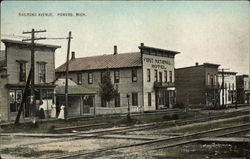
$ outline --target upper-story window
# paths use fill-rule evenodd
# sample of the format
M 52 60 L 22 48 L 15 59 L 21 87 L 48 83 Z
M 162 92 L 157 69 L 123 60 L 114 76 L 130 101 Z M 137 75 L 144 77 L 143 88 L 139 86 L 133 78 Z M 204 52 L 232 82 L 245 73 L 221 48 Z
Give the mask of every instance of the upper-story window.
M 137 82 L 137 71 L 138 70 L 134 69 L 132 71 L 132 82 Z
M 210 74 L 208 74 L 207 77 L 207 82 L 209 86 L 210 84 Z
M 77 84 L 80 85 L 82 84 L 82 73 L 78 73 L 77 76 Z
M 164 71 L 164 77 L 166 83 L 167 81 L 167 71 Z
M 234 83 L 232 83 L 232 90 L 234 90 Z
M 93 84 L 93 73 L 88 73 L 88 84 Z
M 24 61 L 20 62 L 19 63 L 19 82 L 25 82 L 26 80 L 26 62 L 22 62 Z
M 158 80 L 158 71 L 156 70 L 154 70 L 154 79 L 156 83 Z
M 211 81 L 210 85 L 214 85 L 214 78 L 212 74 L 210 77 L 210 83 Z
M 159 72 L 159 82 L 162 82 L 162 72 Z
M 147 82 L 150 82 L 151 80 L 151 74 L 150 69 L 147 69 Z
M 119 71 L 114 71 L 114 83 L 119 83 L 120 76 L 119 75 Z
M 45 62 L 41 62 L 40 64 L 39 62 L 39 75 L 38 73 L 39 77 L 39 82 L 41 83 L 45 83 L 46 81 L 46 63 Z
M 173 82 L 172 71 L 169 71 L 169 78 L 171 84 Z
M 214 78 L 214 85 L 217 85 L 217 77 L 215 73 Z

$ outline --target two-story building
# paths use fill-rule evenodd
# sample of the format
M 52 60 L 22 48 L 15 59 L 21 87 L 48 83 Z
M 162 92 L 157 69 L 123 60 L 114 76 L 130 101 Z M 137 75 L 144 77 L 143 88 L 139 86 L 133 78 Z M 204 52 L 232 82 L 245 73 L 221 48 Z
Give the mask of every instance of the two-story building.
M 243 74 L 245 75 L 240 75 L 236 76 L 237 93 L 237 97 L 238 103 L 244 104 L 245 103 L 249 104 L 250 102 L 250 83 L 248 75 Z
M 224 72 L 220 71 L 218 73 L 218 80 L 220 91 L 219 89 L 220 97 L 220 105 L 226 104 L 225 105 L 229 104 L 233 104 L 236 100 L 236 74 L 237 74 L 236 72 L 222 71 Z M 222 83 L 224 77 L 224 86 L 222 86 Z
M 1 41 L 5 44 L 5 48 L 4 52 L 1 52 L 0 71 L 0 114 L 1 120 L 14 120 L 17 114 L 22 98 L 24 91 L 25 85 L 30 71 L 31 61 L 31 56 L 30 43 L 13 40 L 3 39 Z M 48 112 L 52 103 L 53 96 L 55 84 L 54 86 L 53 82 L 55 79 L 55 50 L 61 46 L 42 44 L 35 43 L 35 66 L 34 70 L 35 82 L 35 92 L 36 108 L 32 110 L 38 109 L 39 103 L 42 100 L 46 110 Z M 31 116 L 31 104 L 30 97 L 26 99 L 21 119 L 29 118 Z M 46 116 L 50 116 L 47 113 Z
M 218 67 L 221 66 L 217 64 L 205 63 L 201 65 L 200 66 L 197 62 L 196 65 L 188 67 L 179 68 L 175 70 L 176 79 L 175 83 L 177 92 L 176 91 L 176 96 L 177 104 L 187 106 L 197 107 L 204 106 L 211 106 L 216 104 L 216 102 L 219 102 L 219 98 L 218 91 L 219 90 L 218 83 Z
M 97 114 L 114 113 L 116 112 L 123 113 L 127 112 L 128 103 L 128 99 L 131 106 L 131 111 L 155 110 L 161 107 L 171 108 L 175 105 L 174 68 L 174 58 L 179 52 L 156 48 L 146 46 L 142 43 L 139 47 L 140 51 L 131 53 L 118 53 L 117 46 L 114 46 L 114 53 L 109 55 L 93 56 L 91 57 L 75 58 L 75 54 L 73 51 L 71 60 L 69 62 L 69 78 L 79 84 L 96 91 L 97 95 L 95 99 L 96 111 Z M 103 72 L 108 69 L 110 72 L 111 80 L 115 87 L 119 92 L 119 97 L 118 97 L 108 105 L 98 94 L 99 88 L 99 84 L 101 81 Z M 65 78 L 65 63 L 56 69 L 56 74 L 57 78 Z M 129 94 L 129 100 L 127 97 Z

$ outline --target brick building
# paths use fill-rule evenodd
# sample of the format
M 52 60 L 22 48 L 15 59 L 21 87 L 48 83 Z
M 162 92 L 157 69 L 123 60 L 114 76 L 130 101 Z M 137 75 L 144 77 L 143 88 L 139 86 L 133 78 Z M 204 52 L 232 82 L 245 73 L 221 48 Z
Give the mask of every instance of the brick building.
M 20 104 L 23 94 L 24 89 L 29 72 L 31 63 L 31 58 L 30 43 L 5 39 L 0 40 L 5 44 L 5 51 L 1 52 L 0 67 L 0 111 L 1 120 L 14 120 L 17 114 L 18 108 Z M 37 108 L 40 100 L 42 100 L 46 108 L 47 113 L 52 103 L 52 99 L 55 85 L 52 83 L 55 79 L 55 50 L 61 47 L 56 45 L 36 44 L 35 47 L 35 95 Z M 30 99 L 28 98 L 24 105 L 24 108 L 21 119 L 29 118 L 31 116 Z M 48 114 L 45 115 L 48 116 Z
M 96 113 L 99 114 L 113 113 L 117 112 L 122 113 L 126 113 L 128 103 L 127 94 L 131 95 L 129 99 L 131 106 L 131 111 L 154 110 L 163 107 L 167 107 L 172 108 L 175 103 L 174 70 L 174 58 L 179 52 L 156 48 L 146 46 L 142 43 L 139 47 L 140 51 L 132 53 L 118 53 L 116 45 L 114 48 L 114 53 L 109 55 L 105 55 L 79 58 L 75 58 L 75 54 L 73 51 L 71 60 L 69 62 L 69 77 L 79 85 L 84 85 L 85 87 L 96 91 L 95 103 L 96 107 Z M 119 92 L 119 97 L 111 102 L 109 106 L 106 103 L 98 94 L 99 88 L 99 84 L 101 81 L 102 73 L 109 68 L 112 83 Z M 65 78 L 65 63 L 56 69 L 56 74 L 57 78 Z
M 224 76 L 224 87 L 222 87 L 222 73 L 220 70 L 218 73 L 218 81 L 220 89 L 219 91 L 220 95 L 220 105 L 222 105 L 223 103 L 223 92 L 224 94 L 224 104 L 232 104 L 236 101 L 236 72 L 232 72 L 226 71 L 223 72 Z
M 211 106 L 215 104 L 219 99 L 218 98 L 218 69 L 219 65 L 217 64 L 205 63 L 201 65 L 200 66 L 197 62 L 195 66 L 193 66 L 175 69 L 176 81 L 175 80 L 176 89 L 176 96 L 177 104 L 187 106 L 205 106 L 203 105 Z
M 240 75 L 236 76 L 237 94 L 238 103 L 245 104 L 243 103 L 248 103 L 249 105 L 250 99 L 250 83 L 248 75 Z

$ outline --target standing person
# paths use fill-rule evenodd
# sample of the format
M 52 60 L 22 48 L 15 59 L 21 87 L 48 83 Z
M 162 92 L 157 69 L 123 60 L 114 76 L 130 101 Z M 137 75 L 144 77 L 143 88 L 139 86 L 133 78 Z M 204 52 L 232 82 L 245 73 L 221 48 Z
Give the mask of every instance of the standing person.
M 39 106 L 39 118 L 41 119 L 45 119 L 45 114 L 43 106 L 43 101 L 40 101 Z
M 52 104 L 51 109 L 52 107 L 51 114 L 51 118 L 56 118 L 56 105 L 54 104 Z
M 59 114 L 58 119 L 65 119 L 64 114 L 64 110 L 65 106 L 63 105 L 61 105 L 61 109 Z

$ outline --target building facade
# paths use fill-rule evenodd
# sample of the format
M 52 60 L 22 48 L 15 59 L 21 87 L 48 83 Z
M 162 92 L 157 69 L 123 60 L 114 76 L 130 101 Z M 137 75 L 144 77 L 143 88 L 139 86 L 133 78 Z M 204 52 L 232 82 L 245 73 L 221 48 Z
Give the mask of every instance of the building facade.
M 0 101 L 1 116 L 1 120 L 14 120 L 17 114 L 22 98 L 25 86 L 30 71 L 31 62 L 31 58 L 30 43 L 22 42 L 13 40 L 3 39 L 1 40 L 5 45 L 5 50 L 2 54 L 2 58 L 0 66 L 0 90 L 1 94 Z M 55 79 L 55 50 L 61 47 L 55 45 L 35 44 L 35 66 L 34 70 L 35 74 L 35 92 L 36 108 L 32 109 L 30 105 L 30 96 L 26 99 L 21 119 L 29 118 L 31 115 L 31 110 L 37 111 L 39 103 L 43 102 L 44 105 L 46 105 L 46 110 L 48 112 L 52 103 L 52 99 L 55 85 L 52 83 Z M 45 116 L 49 116 L 47 112 Z
M 72 57 L 69 63 L 69 77 L 79 85 L 83 85 L 87 88 L 95 90 L 97 95 L 95 99 L 96 113 L 98 114 L 117 113 L 115 112 L 123 113 L 127 112 L 128 103 L 130 104 L 132 112 L 141 111 L 155 110 L 161 107 L 172 107 L 175 103 L 174 70 L 174 57 L 178 52 L 145 46 L 142 43 L 139 47 L 140 51 L 132 53 L 124 53 L 118 54 L 116 45 L 114 48 L 114 54 L 79 58 L 75 58 L 75 52 L 72 53 Z M 109 70 L 112 83 L 117 90 L 118 88 L 119 96 L 108 104 L 98 94 L 100 87 L 99 85 L 102 80 L 102 74 L 107 70 Z M 65 63 L 56 69 L 56 74 L 57 78 L 65 78 Z
M 218 69 L 219 65 L 215 64 L 207 63 L 200 65 L 197 62 L 195 66 L 193 66 L 175 69 L 176 81 L 175 80 L 176 89 L 176 96 L 177 104 L 186 106 L 190 106 L 194 107 L 199 106 L 210 106 L 214 105 L 219 101 L 218 90 Z
M 238 103 L 243 104 L 247 103 L 248 105 L 250 102 L 250 85 L 249 76 L 247 75 L 240 75 L 236 76 L 237 94 L 237 97 Z
M 219 85 L 220 101 L 220 105 L 224 105 L 231 104 L 235 103 L 236 99 L 236 72 L 223 72 L 219 71 L 218 74 L 218 81 Z M 224 77 L 224 86 L 222 86 L 222 83 Z

